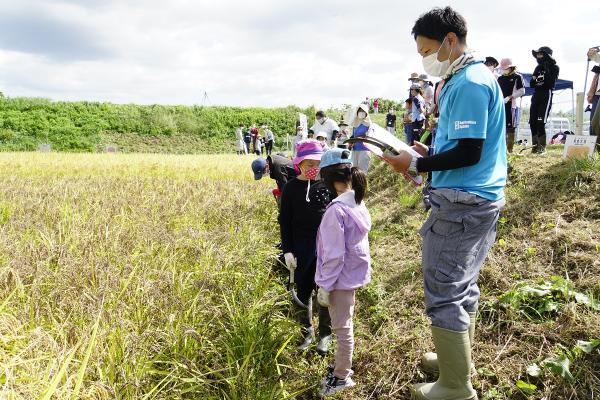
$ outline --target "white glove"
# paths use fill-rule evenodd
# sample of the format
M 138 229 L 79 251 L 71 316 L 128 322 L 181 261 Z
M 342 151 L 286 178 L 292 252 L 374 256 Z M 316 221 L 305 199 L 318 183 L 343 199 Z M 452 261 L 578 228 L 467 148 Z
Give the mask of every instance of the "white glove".
M 297 260 L 291 252 L 287 252 L 289 253 L 285 253 L 284 256 L 285 262 L 288 269 L 289 270 L 295 270 L 297 266 Z
M 508 96 L 504 98 L 504 102 L 505 104 L 512 99 L 510 98 L 512 97 Z
M 329 300 L 329 292 L 328 292 L 321 287 L 319 287 L 317 294 L 317 300 L 320 306 L 327 307 L 330 305 Z

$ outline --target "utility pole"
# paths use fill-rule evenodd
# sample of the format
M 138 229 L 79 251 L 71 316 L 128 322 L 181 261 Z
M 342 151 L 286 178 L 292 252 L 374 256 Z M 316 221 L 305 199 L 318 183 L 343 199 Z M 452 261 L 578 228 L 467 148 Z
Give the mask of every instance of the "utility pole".
M 202 106 L 211 105 L 211 104 L 210 100 L 206 91 L 204 91 L 204 93 L 202 101 Z

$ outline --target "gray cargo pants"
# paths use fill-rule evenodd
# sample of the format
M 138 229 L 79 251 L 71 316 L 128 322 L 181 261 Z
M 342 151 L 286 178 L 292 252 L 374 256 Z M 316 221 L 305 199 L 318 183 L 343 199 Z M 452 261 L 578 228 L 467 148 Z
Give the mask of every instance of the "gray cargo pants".
M 422 261 L 426 307 L 426 311 L 434 326 L 454 331 L 461 332 L 468 330 L 470 322 L 469 313 L 477 311 L 480 292 L 477 283 L 480 269 L 496 237 L 496 226 L 500 210 L 504 204 L 504 199 L 493 202 L 470 193 L 451 189 L 433 189 L 431 193 L 431 213 L 419 232 L 423 238 Z

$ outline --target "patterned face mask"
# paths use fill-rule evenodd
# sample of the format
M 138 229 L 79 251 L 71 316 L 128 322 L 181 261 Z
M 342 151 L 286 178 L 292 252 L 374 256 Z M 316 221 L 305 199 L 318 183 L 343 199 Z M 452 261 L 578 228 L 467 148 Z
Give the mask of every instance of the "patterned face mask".
M 320 169 L 317 167 L 315 168 L 311 168 L 304 171 L 304 175 L 310 180 L 315 180 L 319 173 Z
M 310 192 L 311 181 L 316 179 L 316 178 L 319 173 L 320 169 L 317 167 L 315 168 L 311 168 L 304 171 L 304 175 L 309 179 L 308 182 L 305 200 L 307 201 L 305 202 L 310 202 L 309 194 Z

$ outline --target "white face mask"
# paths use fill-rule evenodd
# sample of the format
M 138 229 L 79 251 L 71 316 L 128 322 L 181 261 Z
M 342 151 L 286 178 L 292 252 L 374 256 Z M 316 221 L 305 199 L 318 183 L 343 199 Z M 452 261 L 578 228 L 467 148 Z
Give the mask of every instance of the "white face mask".
M 367 115 L 366 112 L 362 111 L 360 111 L 357 113 L 357 117 L 360 119 L 365 119 Z
M 325 118 L 319 118 L 317 121 L 321 124 L 323 124 L 325 120 Z
M 443 61 L 440 61 L 437 59 L 439 51 L 445 42 L 446 38 L 445 37 L 442 43 L 437 51 L 423 58 L 422 61 L 425 72 L 429 75 L 437 77 L 441 77 L 445 74 L 448 69 L 449 65 L 449 60 L 452 50 L 451 50 L 447 60 Z

